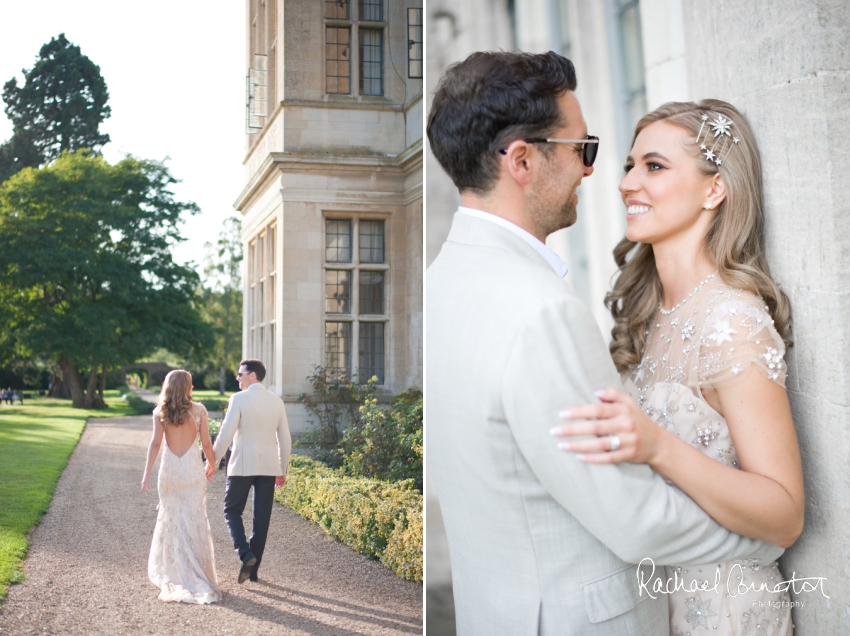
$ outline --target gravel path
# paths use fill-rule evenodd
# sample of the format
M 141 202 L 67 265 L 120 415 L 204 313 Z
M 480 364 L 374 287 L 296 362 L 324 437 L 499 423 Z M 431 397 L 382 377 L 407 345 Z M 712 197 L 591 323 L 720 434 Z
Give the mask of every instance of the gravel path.
M 148 416 L 90 420 L 57 486 L 51 508 L 31 536 L 32 545 L 24 570 L 28 581 L 12 586 L 0 613 L 0 634 L 183 634 L 202 631 L 207 634 L 305 634 L 339 636 L 358 634 L 422 634 L 423 586 L 399 579 L 392 571 L 329 538 L 320 528 L 275 503 L 259 583 L 236 584 L 239 561 L 232 549 L 222 513 L 225 473 L 219 470 L 208 490 L 207 505 L 215 548 L 218 577 L 225 597 L 220 603 L 203 606 L 159 602 L 157 589 L 147 578 L 147 561 L 156 515 L 156 464 L 149 496 L 141 495 L 139 484 L 151 428 Z M 250 500 L 244 518 L 250 528 Z

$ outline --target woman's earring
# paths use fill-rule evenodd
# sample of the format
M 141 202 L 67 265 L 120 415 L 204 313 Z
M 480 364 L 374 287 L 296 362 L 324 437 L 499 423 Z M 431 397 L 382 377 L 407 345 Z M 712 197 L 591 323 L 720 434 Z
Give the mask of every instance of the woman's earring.
M 704 209 L 707 210 L 711 210 L 714 208 L 710 205 L 706 204 L 705 206 L 704 204 Z

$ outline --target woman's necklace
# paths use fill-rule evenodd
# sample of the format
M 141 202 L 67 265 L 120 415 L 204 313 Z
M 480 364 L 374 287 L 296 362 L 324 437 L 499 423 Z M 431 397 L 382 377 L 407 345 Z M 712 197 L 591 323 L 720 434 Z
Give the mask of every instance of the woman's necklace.
M 678 304 L 669 310 L 665 310 L 659 302 L 659 310 L 662 315 L 669 315 L 673 313 L 683 305 L 691 298 L 712 278 L 719 272 L 717 270 L 707 277 L 686 297 Z

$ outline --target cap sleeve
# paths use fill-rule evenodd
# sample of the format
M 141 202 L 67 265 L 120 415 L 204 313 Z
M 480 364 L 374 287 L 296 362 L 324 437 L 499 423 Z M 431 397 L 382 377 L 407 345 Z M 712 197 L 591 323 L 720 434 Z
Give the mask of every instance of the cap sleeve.
M 195 410 L 194 408 L 193 417 L 196 424 L 196 428 L 200 429 L 201 424 L 208 418 L 207 410 L 204 404 L 199 402 L 194 402 Z
M 707 311 L 707 316 L 698 340 L 696 365 L 690 373 L 689 385 L 701 388 L 717 388 L 733 384 L 752 364 L 769 379 L 784 387 L 787 374 L 787 368 L 784 360 L 785 344 L 773 325 L 773 319 L 758 299 L 752 296 L 752 303 L 745 300 L 727 301 Z

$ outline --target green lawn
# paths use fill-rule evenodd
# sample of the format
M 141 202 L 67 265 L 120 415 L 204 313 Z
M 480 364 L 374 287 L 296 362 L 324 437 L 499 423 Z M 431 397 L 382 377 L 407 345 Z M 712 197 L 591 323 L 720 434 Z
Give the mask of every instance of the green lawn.
M 29 547 L 27 534 L 40 520 L 49 507 L 58 479 L 81 435 L 87 418 L 133 415 L 134 411 L 126 401 L 118 397 L 116 391 L 107 391 L 105 397 L 109 408 L 104 410 L 72 409 L 69 400 L 42 398 L 26 400 L 24 405 L 0 405 L 0 503 L 0 603 L 5 598 L 9 584 L 23 580 L 22 566 Z
M 229 398 L 233 392 L 227 392 L 222 397 L 217 390 L 193 390 L 192 397 L 194 401 L 203 403 L 208 411 L 223 411 L 227 406 Z
M 223 396 L 219 394 L 218 390 L 192 390 L 192 399 L 197 401 L 208 400 L 216 400 L 227 401 L 233 393 L 228 391 Z
M 226 392 L 223 396 L 219 394 L 217 390 L 193 390 L 192 395 L 193 400 L 204 404 L 208 411 L 220 411 L 225 409 L 232 392 Z M 141 399 L 135 396 L 131 393 L 129 399 L 132 404 L 136 405 L 139 410 L 143 412 L 148 413 L 153 410 L 153 405 L 145 407 Z M 151 387 L 150 390 L 158 394 L 160 387 Z
M 227 401 L 234 392 L 230 391 L 226 391 L 224 395 L 220 395 L 218 390 L 200 389 L 193 389 L 192 394 L 193 400 L 199 401 L 208 400 L 216 400 Z M 161 388 L 160 386 L 155 386 L 151 385 L 148 390 L 158 394 Z

